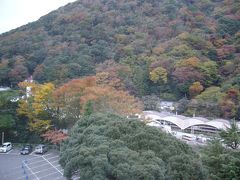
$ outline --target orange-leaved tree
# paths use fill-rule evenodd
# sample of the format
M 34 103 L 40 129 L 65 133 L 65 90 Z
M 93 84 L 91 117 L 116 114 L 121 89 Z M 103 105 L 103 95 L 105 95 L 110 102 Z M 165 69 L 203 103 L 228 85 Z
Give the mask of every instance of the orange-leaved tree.
M 96 66 L 96 80 L 97 84 L 102 84 L 114 87 L 114 88 L 119 90 L 123 90 L 125 89 L 124 80 L 124 76 L 129 75 L 130 75 L 131 72 L 129 68 L 125 65 L 119 64 L 112 60 L 108 60 Z
M 202 86 L 200 82 L 194 82 L 189 88 L 189 93 L 191 97 L 193 97 L 199 94 L 203 91 L 204 87 Z
M 55 114 L 57 121 L 56 123 L 61 127 L 73 126 L 75 122 L 79 119 L 81 114 L 80 110 L 84 108 L 82 104 L 80 104 L 80 98 L 83 94 L 86 87 L 96 86 L 96 78 L 93 76 L 89 76 L 81 79 L 74 79 L 66 83 L 59 87 L 54 91 L 53 96 L 56 107 L 57 110 Z
M 41 137 L 43 137 L 46 141 L 50 141 L 52 143 L 56 145 L 58 145 L 63 141 L 68 138 L 68 135 L 62 131 L 60 130 L 48 130 L 48 131 L 41 135 Z
M 95 76 L 86 77 L 81 79 L 76 79 L 72 80 L 58 88 L 53 94 L 55 102 L 58 106 L 59 114 L 59 121 L 58 123 L 62 126 L 72 126 L 81 116 L 85 114 L 89 114 L 89 108 L 93 112 L 109 112 L 122 115 L 126 115 L 135 114 L 141 112 L 142 108 L 142 103 L 132 96 L 128 94 L 128 92 L 121 90 L 117 90 L 114 88 L 105 84 L 98 84 Z M 85 112 L 88 111 L 88 113 Z
M 134 97 L 128 94 L 128 92 L 120 90 L 117 90 L 111 87 L 107 86 L 91 86 L 93 87 L 88 87 L 86 88 L 83 96 L 81 96 L 80 101 L 81 104 L 86 105 L 90 100 L 92 103 L 93 111 L 96 112 L 109 112 L 114 113 L 120 115 L 129 115 L 133 114 L 140 113 L 142 108 L 142 104 Z

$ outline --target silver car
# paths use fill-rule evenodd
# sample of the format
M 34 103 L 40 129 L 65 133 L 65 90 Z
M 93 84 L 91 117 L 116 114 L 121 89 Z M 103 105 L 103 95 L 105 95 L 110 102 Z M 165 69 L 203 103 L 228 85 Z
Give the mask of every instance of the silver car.
M 35 147 L 35 153 L 38 154 L 43 154 L 47 152 L 48 150 L 47 146 L 43 145 L 44 144 L 39 144 L 39 145 Z
M 11 142 L 5 142 L 5 144 L 4 142 L 0 148 L 0 152 L 4 152 L 5 153 L 11 150 L 12 149 L 12 145 Z

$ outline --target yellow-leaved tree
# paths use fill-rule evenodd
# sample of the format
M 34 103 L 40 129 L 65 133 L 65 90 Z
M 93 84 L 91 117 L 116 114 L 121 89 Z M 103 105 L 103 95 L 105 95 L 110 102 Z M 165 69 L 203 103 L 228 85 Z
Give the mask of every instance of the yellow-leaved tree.
M 150 72 L 150 79 L 155 83 L 159 82 L 160 83 L 166 83 L 167 81 L 167 74 L 168 76 L 167 71 L 165 68 L 161 67 L 158 67 L 154 69 Z
M 18 84 L 20 85 L 19 86 L 22 90 L 24 94 L 23 98 L 19 101 L 19 106 L 17 110 L 17 113 L 21 116 L 26 117 L 28 121 L 28 126 L 29 130 L 38 134 L 40 134 L 46 131 L 51 125 L 51 120 L 52 120 L 50 111 L 54 108 L 52 94 L 55 88 L 53 84 L 52 83 L 38 84 L 34 82 L 22 82 Z

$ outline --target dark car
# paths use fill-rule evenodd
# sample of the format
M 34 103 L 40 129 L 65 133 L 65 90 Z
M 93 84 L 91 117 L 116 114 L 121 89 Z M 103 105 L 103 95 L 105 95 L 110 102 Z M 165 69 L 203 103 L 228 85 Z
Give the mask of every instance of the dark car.
M 20 154 L 25 155 L 30 154 L 32 151 L 32 146 L 28 144 L 26 145 L 21 149 Z

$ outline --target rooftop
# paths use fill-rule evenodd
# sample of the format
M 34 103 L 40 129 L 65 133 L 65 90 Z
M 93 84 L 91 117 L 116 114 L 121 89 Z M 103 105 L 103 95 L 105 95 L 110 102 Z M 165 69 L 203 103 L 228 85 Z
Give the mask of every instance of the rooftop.
M 225 129 L 229 127 L 230 127 L 230 121 L 223 119 L 216 119 L 210 120 L 206 118 L 200 117 L 189 117 L 181 115 L 176 115 L 172 113 L 166 112 L 148 111 L 143 111 L 145 118 L 150 119 L 156 121 L 161 121 L 161 120 L 169 122 L 176 125 L 177 126 L 181 129 L 183 130 L 193 126 L 210 126 L 220 130 L 221 129 Z M 240 129 L 240 122 L 236 122 L 239 127 Z

